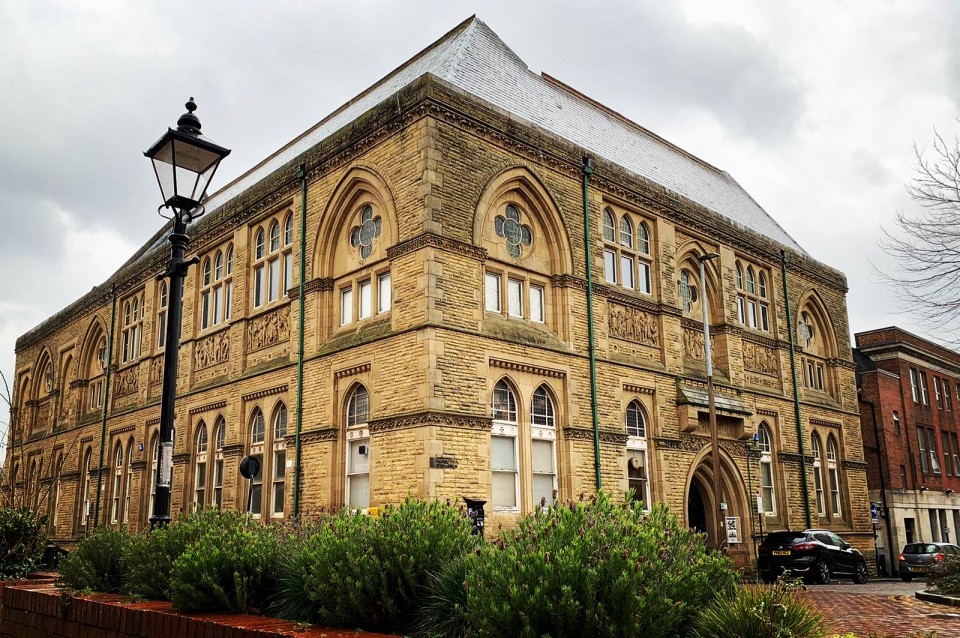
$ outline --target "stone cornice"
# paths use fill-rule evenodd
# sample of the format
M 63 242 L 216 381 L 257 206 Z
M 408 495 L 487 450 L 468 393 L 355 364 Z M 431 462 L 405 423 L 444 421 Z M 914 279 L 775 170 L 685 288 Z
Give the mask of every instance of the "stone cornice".
M 142 470 L 146 468 L 147 462 L 143 460 L 138 461 L 133 461 L 130 465 L 131 470 L 136 471 Z
M 338 439 L 339 433 L 339 429 L 335 427 L 327 427 L 300 433 L 300 439 L 301 445 L 311 443 L 323 441 L 330 441 Z M 296 442 L 296 438 L 295 434 L 289 434 L 284 437 L 285 446 L 292 449 Z
M 304 283 L 304 295 L 316 292 L 333 290 L 334 284 L 334 280 L 331 278 L 315 278 Z M 299 290 L 295 287 L 287 294 L 292 298 L 299 296 Z
M 242 443 L 238 443 L 236 444 L 226 445 L 222 448 L 222 452 L 224 457 L 231 456 L 239 456 L 243 454 L 245 447 Z
M 587 440 L 592 441 L 594 438 L 594 433 L 592 429 L 572 426 L 561 428 L 565 438 L 572 440 Z M 628 439 L 627 433 L 623 433 L 606 430 L 600 430 L 599 435 L 599 439 L 601 443 L 611 444 L 625 447 Z
M 756 408 L 756 414 L 764 416 L 777 417 L 778 413 L 772 410 L 761 408 Z
M 147 426 L 158 425 L 160 422 L 160 417 L 157 417 L 146 420 L 145 425 Z
M 334 373 L 334 378 L 339 379 L 351 376 L 355 376 L 370 371 L 371 367 L 371 363 L 366 363 L 337 370 Z
M 75 481 L 79 480 L 81 474 L 78 470 L 77 472 L 62 473 L 60 477 L 62 481 Z
M 809 418 L 808 420 L 811 425 L 815 425 L 819 426 L 835 428 L 841 428 L 842 424 L 838 422 L 830 421 L 825 420 L 816 418 Z
M 181 465 L 189 463 L 191 456 L 189 453 L 177 453 L 172 456 L 172 460 L 175 465 Z
M 242 400 L 245 402 L 251 401 L 265 397 L 286 392 L 288 389 L 288 384 L 284 384 L 251 393 L 242 396 Z
M 741 330 L 741 334 L 742 340 L 771 348 L 789 348 L 789 343 L 765 336 L 754 333 L 747 330 Z
M 465 414 L 427 411 L 400 415 L 370 421 L 368 425 L 371 433 L 430 426 L 457 428 L 490 432 L 492 425 L 492 418 Z
M 493 358 L 488 359 L 490 367 L 498 368 L 545 377 L 556 378 L 566 378 L 566 372 L 522 362 L 516 362 Z
M 109 434 L 112 436 L 134 431 L 136 426 L 132 424 L 111 430 Z
M 853 460 L 842 460 L 842 467 L 847 470 L 863 471 L 865 472 L 868 468 L 868 464 L 865 462 Z
M 681 316 L 682 312 L 680 309 L 660 302 L 655 302 L 622 292 L 618 289 L 608 286 L 602 286 L 600 292 L 601 296 L 605 296 L 611 302 L 645 311 L 647 312 L 672 316 Z M 595 290 L 601 288 L 601 286 L 596 286 Z
M 797 453 L 787 452 L 779 452 L 777 455 L 778 460 L 783 463 L 800 464 L 801 462 L 801 458 L 803 458 L 805 463 L 811 466 L 814 460 L 812 456 L 807 456 L 801 457 L 801 455 Z
M 481 262 L 487 260 L 488 250 L 458 240 L 446 237 L 430 232 L 426 232 L 395 245 L 387 249 L 387 258 L 392 261 L 406 254 L 430 247 L 463 255 Z
M 195 415 L 201 413 L 215 410 L 220 409 L 226 406 L 227 402 L 224 400 L 219 401 L 215 402 L 209 404 L 189 409 L 189 415 Z

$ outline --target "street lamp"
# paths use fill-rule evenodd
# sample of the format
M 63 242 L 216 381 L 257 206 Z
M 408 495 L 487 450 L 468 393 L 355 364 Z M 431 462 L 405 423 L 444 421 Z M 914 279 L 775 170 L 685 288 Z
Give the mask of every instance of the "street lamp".
M 167 268 L 158 278 L 170 277 L 168 319 L 164 348 L 164 360 L 159 431 L 160 459 L 157 469 L 153 514 L 150 519 L 151 529 L 168 524 L 170 520 L 170 483 L 172 470 L 174 409 L 178 368 L 178 354 L 182 312 L 182 295 L 183 281 L 190 264 L 197 263 L 197 259 L 185 260 L 184 255 L 189 242 L 186 232 L 187 224 L 204 214 L 203 200 L 208 186 L 221 160 L 231 152 L 200 134 L 201 124 L 194 112 L 197 107 L 192 96 L 185 105 L 187 110 L 178 120 L 176 129 L 171 128 L 143 154 L 152 161 L 164 202 L 158 209 L 160 215 L 174 221 L 169 239 L 171 246 L 171 258 Z
M 717 509 L 715 514 L 717 527 L 716 548 L 721 549 L 725 544 L 725 518 L 721 493 L 719 448 L 714 389 L 709 316 L 709 299 L 707 292 L 705 269 L 705 263 L 719 257 L 719 253 L 708 253 L 697 257 L 702 291 L 702 313 L 704 330 L 707 388 L 708 398 L 709 420 L 711 435 L 711 452 L 713 464 L 713 490 Z

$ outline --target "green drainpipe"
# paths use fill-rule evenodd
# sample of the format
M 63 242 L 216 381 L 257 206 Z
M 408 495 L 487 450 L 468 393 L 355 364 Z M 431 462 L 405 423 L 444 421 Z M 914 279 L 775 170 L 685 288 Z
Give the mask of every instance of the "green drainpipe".
M 598 491 L 602 488 L 597 390 L 596 359 L 594 332 L 593 305 L 592 265 L 588 195 L 589 178 L 592 173 L 591 159 L 585 156 L 583 160 L 582 173 L 582 194 L 587 291 L 588 350 L 589 354 L 591 390 L 591 401 L 595 464 L 595 477 L 596 487 Z
M 796 365 L 794 334 L 794 328 L 792 320 L 787 278 L 787 268 L 788 258 L 785 250 L 781 249 L 781 266 L 785 306 L 790 348 L 791 377 L 793 388 L 794 408 L 799 447 L 801 471 L 801 481 L 805 514 L 806 525 L 807 529 L 813 528 L 811 515 L 804 443 L 805 437 L 801 417 Z
M 94 529 L 99 525 L 99 517 L 102 482 L 102 473 L 104 461 L 104 450 L 108 408 L 110 397 L 111 368 L 112 360 L 112 347 L 115 335 L 115 326 L 116 304 L 115 284 L 113 284 L 110 291 L 111 295 L 111 308 L 110 329 L 105 360 L 105 382 L 101 421 L 101 431 L 98 474 L 94 518 Z
M 297 391 L 295 438 L 294 442 L 295 452 L 295 461 L 293 503 L 293 519 L 297 520 L 299 516 L 301 481 L 301 438 L 303 399 L 304 335 L 305 266 L 306 234 L 307 188 L 306 171 L 305 166 L 301 164 L 297 175 L 301 183 L 300 245 L 298 327 Z

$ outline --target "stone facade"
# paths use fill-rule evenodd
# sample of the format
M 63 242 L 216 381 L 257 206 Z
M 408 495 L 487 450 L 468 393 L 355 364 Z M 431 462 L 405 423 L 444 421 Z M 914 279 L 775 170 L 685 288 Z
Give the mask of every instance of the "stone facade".
M 581 148 L 427 75 L 211 212 L 190 229 L 192 253 L 202 260 L 186 277 L 178 388 L 172 499 L 174 512 L 198 506 L 247 507 L 248 489 L 236 467 L 243 454 L 263 454 L 264 474 L 253 503 L 262 519 L 291 515 L 296 425 L 300 423 L 301 510 L 308 515 L 350 504 L 376 507 L 412 496 L 460 502 L 465 495 L 487 500 L 488 530 L 537 508 L 541 498 L 574 499 L 602 488 L 621 494 L 649 479 L 649 495 L 715 537 L 705 386 L 701 303 L 709 303 L 721 442 L 720 468 L 728 516 L 739 518 L 740 543 L 729 546 L 737 560 L 748 563 L 759 531 L 754 493 L 761 491 L 761 461 L 768 473 L 763 530 L 806 527 L 801 461 L 805 461 L 814 526 L 828 526 L 859 546 L 872 545 L 843 276 L 791 249 L 786 297 L 780 267 L 780 244 L 596 156 L 587 191 L 592 261 L 586 261 Z M 165 294 L 155 276 L 163 270 L 168 248 L 160 241 L 99 287 L 18 340 L 16 432 L 9 448 L 6 481 L 29 493 L 32 470 L 50 483 L 43 506 L 56 509 L 53 537 L 70 540 L 86 532 L 95 513 L 102 410 L 98 401 L 110 370 L 99 516 L 102 523 L 144 528 L 150 511 L 151 454 L 158 424 Z M 836 506 L 816 520 L 810 436 L 836 443 Z M 592 277 L 599 458 L 595 456 L 589 356 L 588 269 Z M 794 410 L 789 340 L 791 331 L 804 338 L 797 355 L 803 457 Z M 297 361 L 302 311 L 304 355 L 302 413 L 297 415 Z M 703 284 L 697 280 L 696 257 L 717 251 Z M 748 444 L 762 423 L 769 447 L 751 452 Z M 139 319 L 125 318 L 125 303 L 139 300 Z M 632 277 L 604 266 L 609 253 Z M 132 357 L 124 340 L 128 332 L 140 342 Z M 302 209 L 306 211 L 305 253 L 300 252 Z M 630 224 L 630 248 L 620 233 L 621 219 Z M 301 268 L 305 271 L 303 309 L 298 301 Z M 306 200 L 296 174 L 305 165 Z
M 878 508 L 877 545 L 884 557 L 888 574 L 897 572 L 897 557 L 904 544 L 925 541 L 957 542 L 957 531 L 960 527 L 960 446 L 960 354 L 895 327 L 890 327 L 855 334 L 862 434 L 868 469 L 869 496 Z

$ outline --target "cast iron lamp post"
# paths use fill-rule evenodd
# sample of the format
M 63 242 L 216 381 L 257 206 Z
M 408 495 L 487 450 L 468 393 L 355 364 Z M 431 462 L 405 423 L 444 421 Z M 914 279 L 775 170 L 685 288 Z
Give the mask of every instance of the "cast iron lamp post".
M 158 209 L 160 215 L 174 221 L 170 238 L 171 258 L 167 268 L 158 278 L 169 277 L 168 320 L 165 338 L 160 422 L 159 426 L 160 458 L 157 469 L 153 514 L 150 518 L 151 529 L 168 524 L 170 520 L 170 484 L 172 471 L 173 431 L 179 343 L 182 314 L 182 298 L 183 281 L 189 266 L 198 262 L 197 257 L 187 261 L 183 256 L 190 241 L 186 233 L 187 224 L 204 214 L 203 200 L 209 184 L 221 160 L 231 152 L 200 134 L 201 124 L 194 112 L 197 106 L 192 97 L 186 104 L 187 112 L 178 119 L 176 130 L 171 128 L 143 154 L 152 161 L 164 202 Z
M 716 545 L 717 549 L 725 548 L 726 542 L 725 515 L 721 492 L 719 448 L 714 389 L 709 316 L 709 298 L 707 294 L 705 267 L 706 262 L 720 257 L 719 253 L 708 253 L 698 257 L 700 279 L 702 290 L 702 312 L 704 328 L 705 352 L 709 418 L 711 437 L 711 453 L 713 464 L 713 489 L 716 507 L 715 518 L 717 528 Z

